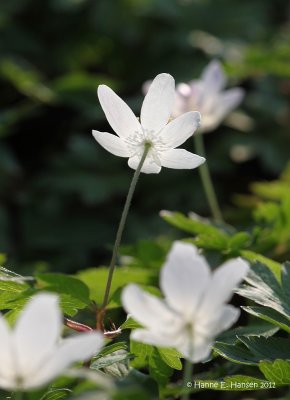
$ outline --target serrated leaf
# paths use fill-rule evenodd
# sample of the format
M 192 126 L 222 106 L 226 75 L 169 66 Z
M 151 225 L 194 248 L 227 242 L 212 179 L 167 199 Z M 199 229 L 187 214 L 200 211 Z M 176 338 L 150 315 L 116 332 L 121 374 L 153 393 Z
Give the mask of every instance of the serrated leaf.
M 123 349 L 119 349 L 103 356 L 97 357 L 90 366 L 91 369 L 99 370 L 102 369 L 108 371 L 108 367 L 114 365 L 114 369 L 110 369 L 110 373 L 112 374 L 112 370 L 116 372 L 112 375 L 120 377 L 128 375 L 128 360 L 133 356 L 129 352 Z
M 50 389 L 49 392 L 46 393 L 42 396 L 40 400 L 58 400 L 65 399 L 69 396 L 68 395 L 72 393 L 73 392 L 69 389 L 65 389 Z
M 242 250 L 241 252 L 241 256 L 252 263 L 260 262 L 262 264 L 266 265 L 273 273 L 278 281 L 280 281 L 281 275 L 281 264 L 262 255 L 249 250 Z
M 106 346 L 105 348 L 100 351 L 98 355 L 93 359 L 97 359 L 99 358 L 110 354 L 116 351 L 121 350 L 126 350 L 127 352 L 127 346 L 126 342 L 117 342 Z
M 286 332 L 290 333 L 290 320 L 283 315 L 277 311 L 268 307 L 248 306 L 246 307 L 242 307 L 246 312 L 250 313 L 250 314 L 269 322 L 286 331 Z
M 259 360 L 274 360 L 278 358 L 283 359 L 290 359 L 290 353 L 289 340 L 284 338 L 274 337 L 264 338 L 266 337 L 259 337 L 255 336 L 249 337 L 243 336 L 238 339 L 243 343 L 244 343 L 251 353 L 259 358 Z
M 285 317 L 290 318 L 290 304 L 288 298 L 289 294 L 285 293 L 284 289 L 277 280 L 273 273 L 263 264 L 257 263 L 253 265 L 245 279 L 249 285 L 245 285 L 238 289 L 237 293 L 245 297 L 250 299 L 259 304 L 273 309 L 284 315 Z M 285 264 L 283 271 L 284 277 L 284 282 L 290 271 L 290 266 Z
M 261 323 L 259 324 L 253 324 L 246 326 L 238 327 L 224 332 L 217 337 L 217 341 L 220 342 L 230 344 L 234 344 L 238 342 L 238 336 L 262 336 L 267 337 L 271 336 L 276 333 L 279 328 L 272 325 L 268 323 Z
M 260 361 L 259 357 L 258 357 L 254 355 L 246 348 L 240 345 L 230 345 L 225 343 L 217 342 L 216 342 L 214 346 L 214 349 L 219 355 L 228 360 L 236 363 L 248 365 L 258 365 L 259 361 Z
M 284 360 L 278 359 L 273 362 L 269 361 L 261 361 L 259 364 L 259 368 L 264 375 L 267 379 L 267 380 L 271 382 L 275 382 L 278 385 L 290 385 L 290 361 L 288 360 Z

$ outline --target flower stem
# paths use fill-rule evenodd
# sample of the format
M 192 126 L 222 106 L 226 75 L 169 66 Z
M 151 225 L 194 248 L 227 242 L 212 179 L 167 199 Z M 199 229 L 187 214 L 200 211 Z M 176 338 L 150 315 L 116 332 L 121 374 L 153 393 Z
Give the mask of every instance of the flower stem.
M 181 400 L 188 400 L 189 398 L 189 388 L 192 387 L 192 382 L 193 368 L 193 364 L 191 361 L 187 360 L 185 360 L 185 364 L 183 378 L 182 395 Z
M 14 391 L 13 400 L 22 400 L 24 399 L 24 395 L 23 392 L 19 391 L 15 392 Z
M 109 272 L 107 280 L 105 292 L 101 309 L 98 311 L 97 322 L 97 330 L 103 330 L 103 322 L 104 316 L 108 302 L 116 261 L 123 232 L 131 202 L 135 189 L 142 167 L 148 154 L 150 148 L 150 144 L 145 144 L 144 151 L 138 166 L 133 176 L 129 189 L 123 210 L 121 218 L 117 232 L 112 255 L 111 261 L 109 267 Z
M 202 183 L 211 212 L 213 217 L 216 222 L 223 222 L 222 214 L 218 203 L 213 184 L 211 178 L 207 163 L 206 162 L 199 167 L 199 171 Z M 194 136 L 194 140 L 197 154 L 205 158 L 205 151 L 203 139 L 203 135 L 200 133 L 196 133 Z

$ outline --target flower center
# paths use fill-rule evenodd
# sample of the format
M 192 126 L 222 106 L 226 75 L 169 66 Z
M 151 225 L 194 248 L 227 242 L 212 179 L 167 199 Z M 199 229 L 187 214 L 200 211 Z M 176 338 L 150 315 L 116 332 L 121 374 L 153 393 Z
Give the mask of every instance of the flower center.
M 160 152 L 164 151 L 166 147 L 164 142 L 160 136 L 159 132 L 156 132 L 152 130 L 147 130 L 142 127 L 142 131 L 135 131 L 134 134 L 129 135 L 125 140 L 128 147 L 132 152 L 132 156 L 142 157 L 143 152 L 144 154 L 145 147 L 149 147 L 149 150 L 147 158 L 151 163 L 156 163 L 161 166 L 160 157 Z

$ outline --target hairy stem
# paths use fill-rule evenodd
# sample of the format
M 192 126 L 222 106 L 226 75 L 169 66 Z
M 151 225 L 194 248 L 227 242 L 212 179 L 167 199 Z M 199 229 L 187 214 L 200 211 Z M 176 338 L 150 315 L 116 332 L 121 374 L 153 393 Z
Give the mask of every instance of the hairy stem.
M 148 154 L 150 148 L 150 144 L 145 144 L 144 151 L 138 166 L 133 176 L 129 189 L 123 210 L 121 218 L 117 232 L 112 255 L 111 261 L 109 266 L 109 270 L 104 297 L 101 309 L 98 311 L 97 322 L 97 329 L 103 330 L 103 321 L 106 308 L 108 303 L 112 281 L 115 268 L 116 261 L 122 237 L 123 232 L 127 218 L 131 202 L 140 173 L 143 165 Z

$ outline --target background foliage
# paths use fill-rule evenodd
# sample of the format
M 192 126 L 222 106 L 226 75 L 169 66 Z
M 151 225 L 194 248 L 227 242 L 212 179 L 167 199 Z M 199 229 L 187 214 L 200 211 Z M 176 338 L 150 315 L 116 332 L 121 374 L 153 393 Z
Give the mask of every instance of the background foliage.
M 99 105 L 96 94 L 97 85 L 102 82 L 111 85 L 138 113 L 142 99 L 141 84 L 163 70 L 169 72 L 179 81 L 185 81 L 199 76 L 201 70 L 212 57 L 222 58 L 232 83 L 242 85 L 248 92 L 241 109 L 245 113 L 232 118 L 215 132 L 206 136 L 208 160 L 223 207 L 229 214 L 228 218 L 238 221 L 245 216 L 232 211 L 234 193 L 247 193 L 249 181 L 275 178 L 285 165 L 289 152 L 289 96 L 290 92 L 289 47 L 289 2 L 285 0 L 266 1 L 212 0 L 77 0 L 15 0 L 1 2 L 0 17 L 0 87 L 1 91 L 0 108 L 0 250 L 9 254 L 9 263 L 22 270 L 37 262 L 40 270 L 70 271 L 107 261 L 120 211 L 132 173 L 128 168 L 125 160 L 114 157 L 97 145 L 91 135 L 91 129 L 109 129 Z M 208 214 L 197 172 L 165 170 L 158 176 L 142 176 L 126 231 L 125 241 L 167 234 L 168 228 L 157 215 L 160 209 L 194 211 L 204 215 Z M 187 148 L 193 147 L 189 140 Z
M 138 114 L 143 97 L 141 89 L 143 82 L 161 72 L 170 72 L 178 82 L 197 78 L 208 61 L 215 57 L 223 61 L 231 84 L 243 86 L 247 94 L 242 105 L 217 131 L 205 136 L 208 161 L 228 226 L 219 227 L 188 212 L 208 217 L 209 213 L 197 171 L 163 170 L 158 176 L 142 175 L 126 229 L 121 259 L 122 269 L 116 271 L 113 297 L 110 303 L 112 320 L 122 323 L 125 317 L 120 311 L 120 287 L 129 281 L 138 282 L 157 294 L 158 273 L 173 238 L 182 237 L 202 248 L 214 266 L 231 257 L 242 256 L 250 261 L 258 260 L 247 285 L 239 293 L 255 303 L 244 300 L 248 326 L 225 333 L 215 347 L 215 354 L 224 357 L 223 362 L 212 361 L 210 374 L 207 364 L 198 366 L 196 373 L 203 380 L 238 374 L 240 381 L 277 378 L 278 386 L 288 385 L 289 355 L 277 349 L 289 333 L 289 265 L 281 269 L 280 263 L 290 257 L 290 199 L 289 136 L 290 62 L 290 8 L 287 0 L 47 0 L 14 0 L 0 2 L 0 252 L 7 254 L 9 268 L 26 275 L 38 271 L 33 282 L 0 282 L 1 310 L 9 310 L 6 317 L 13 322 L 29 296 L 43 289 L 60 294 L 63 311 L 71 318 L 79 312 L 79 320 L 94 326 L 93 313 L 89 314 L 90 300 L 102 301 L 106 268 L 87 269 L 92 266 L 107 264 L 119 217 L 132 173 L 125 160 L 113 156 L 100 147 L 91 136 L 91 129 L 109 130 L 96 96 L 97 84 L 107 83 L 122 96 Z M 156 395 L 158 383 L 161 395 L 173 396 L 178 389 L 165 387 L 172 373 L 175 381 L 180 377 L 181 363 L 178 354 L 134 343 L 126 347 L 128 329 L 134 327 L 134 321 L 127 321 L 120 341 L 105 351 L 93 364 L 97 370 L 105 365 L 114 374 L 128 371 L 128 358 L 135 356 L 132 365 L 136 368 L 148 368 L 151 378 L 130 373 L 123 385 L 124 398 Z M 66 382 L 60 381 L 57 398 L 67 398 Z M 243 393 L 225 393 L 225 399 L 242 398 Z M 285 391 L 267 392 L 267 398 L 282 396 Z M 78 273 L 74 276 L 48 274 L 48 272 Z M 209 392 L 208 398 L 222 398 L 218 392 Z M 265 392 L 255 392 L 255 398 L 265 398 Z M 152 394 L 143 391 L 151 384 Z M 158 214 L 163 209 L 177 212 Z M 189 140 L 186 148 L 191 149 L 193 145 Z M 280 328 L 278 338 L 272 336 Z M 30 394 L 32 400 L 41 395 Z

